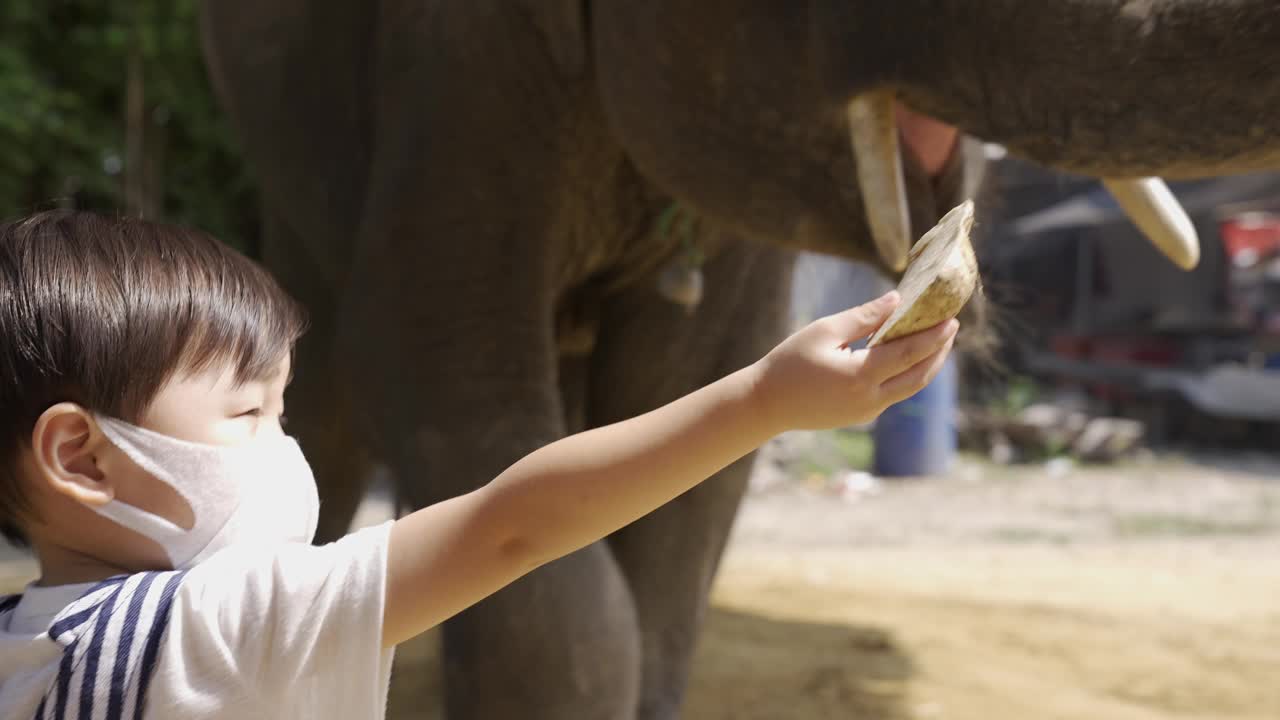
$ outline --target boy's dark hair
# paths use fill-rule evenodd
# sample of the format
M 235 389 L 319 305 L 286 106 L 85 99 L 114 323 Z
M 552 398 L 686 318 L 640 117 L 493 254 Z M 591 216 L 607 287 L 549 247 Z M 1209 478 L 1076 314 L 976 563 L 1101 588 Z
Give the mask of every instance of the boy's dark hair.
M 27 542 L 17 522 L 29 509 L 20 487 L 16 461 L 40 415 L 51 405 L 68 400 L 93 411 L 134 423 L 175 372 L 198 372 L 217 362 L 234 362 L 240 381 L 266 378 L 292 349 L 305 326 L 302 310 L 262 267 L 203 232 L 175 225 L 59 209 L 0 225 L 0 533 L 17 545 Z

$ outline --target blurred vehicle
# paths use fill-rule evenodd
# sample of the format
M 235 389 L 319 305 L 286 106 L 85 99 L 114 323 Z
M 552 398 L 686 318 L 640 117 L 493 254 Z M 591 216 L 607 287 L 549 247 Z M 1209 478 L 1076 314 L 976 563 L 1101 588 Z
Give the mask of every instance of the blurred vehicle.
M 1169 183 L 1186 208 L 1201 238 L 1202 257 L 1198 268 L 1184 273 L 1154 251 L 1096 181 L 1050 172 L 1015 159 L 1002 158 L 991 171 L 1002 201 L 987 221 L 980 253 L 988 293 L 1004 310 L 1004 358 L 1012 370 L 1066 389 L 1082 391 L 1105 412 L 1143 418 L 1157 437 L 1272 432 L 1280 421 L 1280 174 L 1271 173 Z

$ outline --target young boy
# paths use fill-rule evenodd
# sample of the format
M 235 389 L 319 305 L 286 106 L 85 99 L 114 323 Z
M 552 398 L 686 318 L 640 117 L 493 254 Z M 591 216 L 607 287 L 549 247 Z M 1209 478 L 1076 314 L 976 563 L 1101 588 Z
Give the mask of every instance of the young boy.
M 21 595 L 0 600 L 0 718 L 382 718 L 393 649 L 543 564 L 594 542 L 671 500 L 782 431 L 863 423 L 921 388 L 940 370 L 958 327 L 954 321 L 869 351 L 850 352 L 846 344 L 873 332 L 899 302 L 895 294 L 810 324 L 757 362 L 651 413 L 554 442 L 517 462 L 483 488 L 320 547 L 311 546 L 318 506 L 313 478 L 298 446 L 281 431 L 292 346 L 304 328 L 300 311 L 261 268 L 204 234 L 166 225 L 59 210 L 0 227 L 0 530 L 34 548 L 42 576 Z

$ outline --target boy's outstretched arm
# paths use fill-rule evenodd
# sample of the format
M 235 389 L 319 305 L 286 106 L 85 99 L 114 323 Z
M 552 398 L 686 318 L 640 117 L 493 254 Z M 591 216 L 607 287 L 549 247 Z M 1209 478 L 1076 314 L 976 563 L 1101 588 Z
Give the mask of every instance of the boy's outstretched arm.
M 876 301 L 818 321 L 797 332 L 761 360 L 714 383 L 647 414 L 559 440 L 528 455 L 480 490 L 420 510 L 396 522 L 391 534 L 383 639 L 387 647 L 411 639 L 539 566 L 581 548 L 651 512 L 784 431 L 835 427 L 869 421 L 890 405 L 919 391 L 936 375 L 949 352 L 957 327 L 955 320 L 867 351 L 850 352 L 843 346 L 876 330 L 900 300 L 895 292 Z

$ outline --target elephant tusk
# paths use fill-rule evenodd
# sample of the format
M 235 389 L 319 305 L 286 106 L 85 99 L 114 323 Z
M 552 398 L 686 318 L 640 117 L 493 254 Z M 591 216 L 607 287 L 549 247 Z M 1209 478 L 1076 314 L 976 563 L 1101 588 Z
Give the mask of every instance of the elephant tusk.
M 1200 256 L 1199 241 L 1195 227 L 1181 205 L 1164 182 L 1158 178 L 1136 179 L 1102 179 L 1103 183 L 1124 211 L 1155 247 L 1183 270 L 1191 270 L 1197 266 Z
M 850 102 L 847 111 L 859 183 L 871 233 L 881 259 L 894 272 L 905 270 L 910 246 L 910 222 L 894 107 L 894 95 L 888 91 L 874 91 L 859 96 Z

